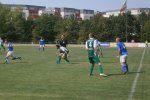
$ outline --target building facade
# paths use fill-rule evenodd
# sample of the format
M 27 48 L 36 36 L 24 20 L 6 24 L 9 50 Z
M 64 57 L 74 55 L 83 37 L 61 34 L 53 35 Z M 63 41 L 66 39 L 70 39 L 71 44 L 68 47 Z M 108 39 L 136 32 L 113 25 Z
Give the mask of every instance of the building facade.
M 28 17 L 32 17 L 30 18 L 35 19 L 39 17 L 39 11 L 45 10 L 47 8 L 45 6 L 41 6 L 27 5 L 23 5 L 9 4 L 2 4 L 7 7 L 8 7 L 13 11 L 17 10 L 15 9 L 20 9 L 23 13 L 24 17 L 27 19 Z
M 146 14 L 150 13 L 150 8 L 134 8 L 130 9 L 127 9 L 127 13 L 128 11 L 131 12 L 131 15 L 135 15 L 136 16 L 142 13 L 143 12 L 147 13 Z M 120 15 L 120 10 L 113 10 L 109 11 L 106 11 L 103 15 L 103 17 L 118 16 Z
M 75 16 L 73 17 L 80 20 L 84 20 L 89 19 L 94 16 L 94 10 L 79 9 L 71 8 L 64 7 L 62 8 L 49 8 L 44 10 L 46 11 L 41 11 L 40 15 L 43 14 L 51 14 L 60 15 L 62 18 L 67 19 L 65 18 L 70 18 L 71 16 Z
M 80 10 L 80 15 L 82 19 L 82 20 L 86 20 L 92 18 L 94 15 L 94 10 L 91 10 L 84 9 Z

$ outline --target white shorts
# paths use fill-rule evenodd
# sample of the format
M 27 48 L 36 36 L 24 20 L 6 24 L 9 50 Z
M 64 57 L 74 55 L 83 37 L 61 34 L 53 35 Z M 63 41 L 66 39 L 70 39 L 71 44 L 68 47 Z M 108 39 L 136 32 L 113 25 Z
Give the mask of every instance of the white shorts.
M 40 49 L 41 48 L 43 47 L 44 49 L 45 45 L 40 45 Z
M 126 62 L 127 58 L 128 55 L 121 55 L 120 58 L 120 62 L 121 64 L 125 62 Z
M 6 57 L 13 56 L 14 56 L 14 51 L 8 51 L 7 55 L 6 56 Z

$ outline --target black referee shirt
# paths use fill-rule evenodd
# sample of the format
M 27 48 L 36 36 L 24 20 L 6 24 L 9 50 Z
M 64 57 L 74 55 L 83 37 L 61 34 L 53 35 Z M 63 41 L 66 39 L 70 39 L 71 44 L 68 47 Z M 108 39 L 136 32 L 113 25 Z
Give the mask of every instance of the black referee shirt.
M 66 47 L 66 46 L 68 43 L 68 41 L 64 39 L 65 40 L 59 40 L 59 45 L 65 47 Z

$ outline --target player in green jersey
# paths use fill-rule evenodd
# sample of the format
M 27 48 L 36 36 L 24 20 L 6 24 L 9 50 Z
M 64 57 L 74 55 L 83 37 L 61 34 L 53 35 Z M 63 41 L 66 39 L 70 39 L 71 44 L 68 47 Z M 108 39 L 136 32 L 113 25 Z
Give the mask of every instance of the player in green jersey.
M 88 56 L 90 64 L 91 62 L 90 72 L 90 76 L 93 75 L 93 71 L 95 64 L 98 64 L 99 75 L 102 76 L 106 77 L 107 75 L 106 76 L 103 72 L 103 68 L 98 55 L 98 49 L 99 45 L 98 47 L 98 41 L 95 39 L 94 38 L 93 33 L 90 33 L 89 36 L 89 38 L 86 42 L 86 49 L 88 52 Z

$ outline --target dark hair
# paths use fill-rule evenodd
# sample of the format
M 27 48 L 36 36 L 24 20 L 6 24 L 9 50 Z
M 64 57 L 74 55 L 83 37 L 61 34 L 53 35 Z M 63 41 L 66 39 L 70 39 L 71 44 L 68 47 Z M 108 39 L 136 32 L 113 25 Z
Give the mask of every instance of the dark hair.
M 90 38 L 91 37 L 94 37 L 94 34 L 93 33 L 89 33 Z

